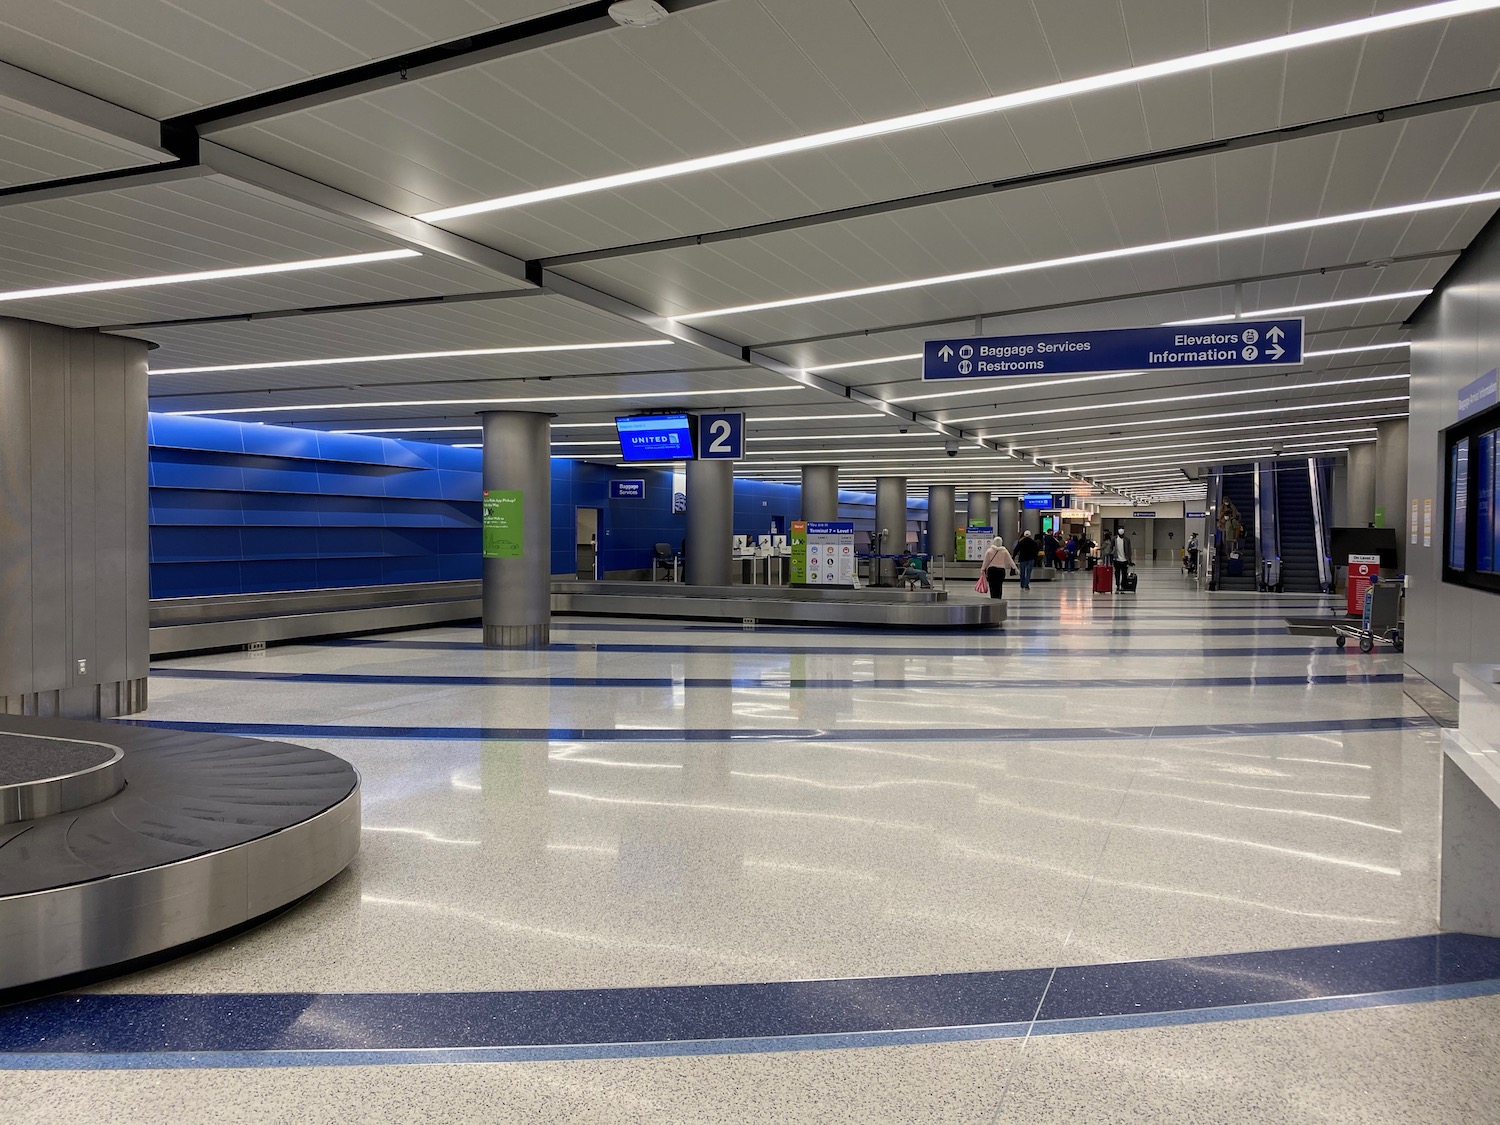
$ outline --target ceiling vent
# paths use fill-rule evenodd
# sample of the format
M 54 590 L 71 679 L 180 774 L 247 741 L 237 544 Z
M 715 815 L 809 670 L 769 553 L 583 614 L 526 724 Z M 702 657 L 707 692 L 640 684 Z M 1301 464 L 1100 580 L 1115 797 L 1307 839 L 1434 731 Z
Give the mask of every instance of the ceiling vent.
M 656 0 L 618 0 L 607 9 L 610 17 L 618 24 L 624 27 L 650 27 L 658 25 L 668 18 L 669 12 Z

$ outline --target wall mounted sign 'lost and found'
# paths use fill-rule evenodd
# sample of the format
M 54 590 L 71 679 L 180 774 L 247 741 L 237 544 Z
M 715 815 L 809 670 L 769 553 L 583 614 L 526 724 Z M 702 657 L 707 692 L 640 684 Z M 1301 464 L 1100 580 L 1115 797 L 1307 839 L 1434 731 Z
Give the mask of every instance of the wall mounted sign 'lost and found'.
M 937 340 L 924 344 L 923 379 L 985 378 L 1045 374 L 1096 374 L 1129 371 L 1299 366 L 1303 357 L 1303 319 L 1237 320 L 1204 324 Z

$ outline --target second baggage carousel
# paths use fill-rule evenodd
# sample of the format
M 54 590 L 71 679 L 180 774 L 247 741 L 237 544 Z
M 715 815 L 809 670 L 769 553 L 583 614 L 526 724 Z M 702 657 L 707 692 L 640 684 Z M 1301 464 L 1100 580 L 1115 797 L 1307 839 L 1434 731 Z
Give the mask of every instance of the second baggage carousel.
M 704 586 L 670 583 L 565 581 L 552 584 L 552 609 L 555 614 L 702 619 L 741 622 L 846 626 L 878 626 L 915 629 L 979 629 L 1000 627 L 1006 617 L 1004 601 L 952 601 L 946 592 L 881 588 L 846 589 L 823 587 Z

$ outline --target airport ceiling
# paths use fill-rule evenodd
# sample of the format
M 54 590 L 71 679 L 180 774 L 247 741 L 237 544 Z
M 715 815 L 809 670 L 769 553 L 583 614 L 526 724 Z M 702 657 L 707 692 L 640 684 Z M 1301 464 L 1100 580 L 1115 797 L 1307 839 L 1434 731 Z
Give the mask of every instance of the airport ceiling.
M 1408 317 L 1500 206 L 1500 0 L 660 0 L 670 14 L 654 27 L 617 27 L 606 0 L 329 0 L 286 6 L 263 0 L 77 0 L 0 10 L 0 313 L 151 340 L 151 409 L 462 443 L 477 442 L 477 410 L 512 407 L 553 412 L 556 453 L 612 462 L 615 414 L 683 407 L 747 411 L 746 475 L 793 480 L 806 462 L 839 463 L 847 487 L 887 474 L 967 488 L 1121 493 L 1139 501 L 1202 495 L 1183 470 L 1219 461 L 1342 450 L 1407 411 Z M 922 382 L 918 352 L 930 338 L 1148 325 L 1273 310 L 1306 316 L 1308 358 L 1302 367 Z

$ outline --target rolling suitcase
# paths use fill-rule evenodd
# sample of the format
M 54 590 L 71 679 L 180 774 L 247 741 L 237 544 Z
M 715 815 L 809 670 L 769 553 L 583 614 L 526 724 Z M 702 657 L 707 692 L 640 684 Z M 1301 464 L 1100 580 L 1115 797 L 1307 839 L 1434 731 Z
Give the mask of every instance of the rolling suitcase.
M 1092 571 L 1093 580 L 1092 587 L 1094 593 L 1110 593 L 1112 589 L 1112 567 L 1101 565 L 1094 567 Z
M 1138 574 L 1133 571 L 1127 571 L 1121 581 L 1121 591 L 1133 593 L 1136 592 L 1138 584 Z

